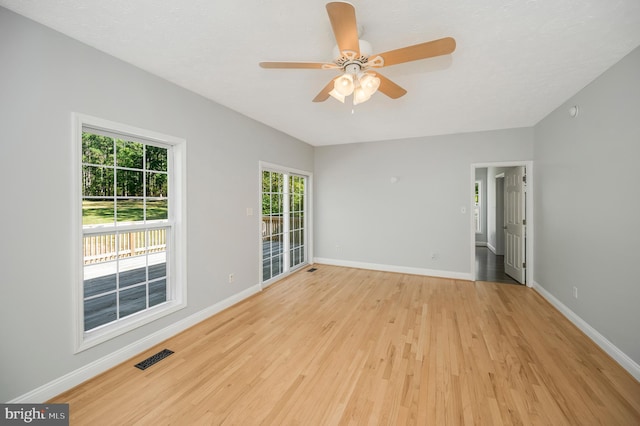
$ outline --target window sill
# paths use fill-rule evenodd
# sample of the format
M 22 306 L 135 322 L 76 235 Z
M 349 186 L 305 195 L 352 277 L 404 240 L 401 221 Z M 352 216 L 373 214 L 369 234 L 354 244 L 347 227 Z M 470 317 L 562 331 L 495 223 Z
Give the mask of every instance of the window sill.
M 114 323 L 110 323 L 86 332 L 83 331 L 77 342 L 74 353 L 76 354 L 142 326 L 180 310 L 187 306 L 185 302 L 170 301 L 153 308 L 131 315 L 126 318 Z M 80 329 L 85 328 L 80 325 Z

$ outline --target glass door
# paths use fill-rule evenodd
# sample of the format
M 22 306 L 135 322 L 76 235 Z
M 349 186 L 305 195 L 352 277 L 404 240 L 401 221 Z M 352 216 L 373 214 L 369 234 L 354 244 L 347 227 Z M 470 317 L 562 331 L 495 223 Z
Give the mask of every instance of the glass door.
M 307 262 L 306 238 L 305 199 L 307 177 L 279 171 L 262 170 L 262 224 L 261 228 L 262 248 L 262 281 L 266 282 Z
M 303 176 L 290 175 L 289 178 L 289 263 L 291 269 L 306 262 L 305 237 L 305 196 L 306 178 Z

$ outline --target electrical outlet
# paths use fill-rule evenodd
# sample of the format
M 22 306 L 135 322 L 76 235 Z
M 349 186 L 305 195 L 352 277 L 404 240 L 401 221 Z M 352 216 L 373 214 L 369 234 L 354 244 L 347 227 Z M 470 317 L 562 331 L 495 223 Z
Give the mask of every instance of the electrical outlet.
M 234 281 L 234 274 L 232 273 L 230 273 L 228 277 L 228 279 L 229 283 L 233 283 Z
M 574 286 L 573 289 L 573 296 L 576 300 L 578 297 L 578 290 L 576 286 Z

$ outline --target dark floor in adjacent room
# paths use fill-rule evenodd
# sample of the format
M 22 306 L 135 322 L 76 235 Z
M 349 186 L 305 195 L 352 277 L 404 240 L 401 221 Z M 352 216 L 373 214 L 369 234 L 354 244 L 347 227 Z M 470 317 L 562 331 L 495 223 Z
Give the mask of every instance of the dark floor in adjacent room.
M 491 250 L 486 247 L 476 246 L 476 281 L 486 281 L 513 284 L 520 284 L 505 273 L 504 262 L 504 256 L 494 254 Z

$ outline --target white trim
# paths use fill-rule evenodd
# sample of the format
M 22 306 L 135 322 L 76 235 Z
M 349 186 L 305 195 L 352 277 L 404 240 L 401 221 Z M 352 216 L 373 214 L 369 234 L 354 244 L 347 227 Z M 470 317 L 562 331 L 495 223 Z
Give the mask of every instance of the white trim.
M 185 139 L 84 114 L 72 112 L 71 117 L 73 170 L 71 174 L 73 191 L 72 226 L 73 233 L 72 262 L 73 279 L 72 284 L 72 301 L 74 305 L 74 353 L 78 353 L 181 309 L 187 307 L 186 240 L 187 231 L 186 226 L 186 173 L 187 161 L 186 157 L 187 143 Z M 172 154 L 169 158 L 169 169 L 172 173 L 169 188 L 170 218 L 159 226 L 172 226 L 170 250 L 167 254 L 173 259 L 168 266 L 167 271 L 170 276 L 170 301 L 121 320 L 85 333 L 84 326 L 83 286 L 82 243 L 83 236 L 82 225 L 82 200 L 81 175 L 82 147 L 80 143 L 84 126 L 145 139 L 143 143 L 154 142 L 172 147 Z M 104 232 L 103 227 L 89 232 Z M 131 229 L 125 225 L 122 230 Z
M 638 364 L 580 317 L 538 283 L 534 281 L 532 288 L 536 291 L 568 319 L 579 329 L 602 349 L 627 371 L 637 380 L 640 381 L 640 365 Z
M 306 176 L 311 176 L 311 172 L 299 169 L 289 167 L 267 162 L 263 161 L 259 161 L 260 170 L 267 169 L 270 171 L 274 171 L 282 173 L 291 173 Z M 262 174 L 259 175 L 262 176 Z
M 476 247 L 487 247 L 488 245 L 488 243 L 484 241 L 476 241 L 475 244 Z
M 472 275 L 468 273 L 440 270 L 436 270 L 421 268 L 411 267 L 392 265 L 378 264 L 363 262 L 324 258 L 314 258 L 315 263 L 337 266 L 351 267 L 354 268 L 380 271 L 401 273 L 453 279 L 473 281 Z
M 260 285 L 257 284 L 226 299 L 196 313 L 116 351 L 52 381 L 29 392 L 15 398 L 7 403 L 37 403 L 44 402 L 121 363 L 131 359 L 144 351 L 214 315 L 242 301 L 261 291 Z
M 496 249 L 493 245 L 488 242 L 486 242 L 486 247 L 490 250 L 491 250 L 493 254 L 496 254 Z
M 534 255 L 534 199 L 533 195 L 534 187 L 534 168 L 533 161 L 511 161 L 507 162 L 472 163 L 470 173 L 471 189 L 469 203 L 472 212 L 474 204 L 475 190 L 475 172 L 477 168 L 494 167 L 510 167 L 525 166 L 527 178 L 525 198 L 526 196 L 526 257 L 525 261 L 527 266 L 525 271 L 526 277 L 525 281 L 527 287 L 533 287 Z M 474 281 L 476 276 L 475 241 L 475 229 L 473 215 L 470 215 L 469 219 L 470 225 L 470 275 Z

